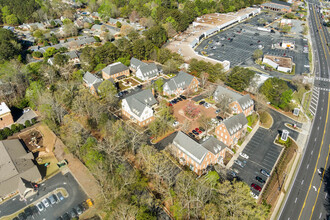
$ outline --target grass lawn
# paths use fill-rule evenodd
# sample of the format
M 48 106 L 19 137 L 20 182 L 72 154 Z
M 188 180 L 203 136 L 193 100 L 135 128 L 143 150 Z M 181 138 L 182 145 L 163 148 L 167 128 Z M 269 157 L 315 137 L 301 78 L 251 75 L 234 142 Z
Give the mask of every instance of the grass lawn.
M 302 86 L 299 90 L 298 88 L 298 91 L 295 91 L 293 95 L 292 96 L 292 97 L 297 103 L 302 104 L 302 100 L 303 96 L 306 91 L 307 90 L 303 87 Z
M 38 164 L 42 166 L 47 163 L 49 163 L 49 165 L 46 170 L 46 174 L 45 178 L 47 178 L 56 173 L 59 169 L 57 165 L 58 162 L 54 155 L 44 155 L 46 156 L 42 156 L 38 157 L 41 158 L 40 161 L 38 159 Z
M 143 81 L 135 76 L 133 78 L 139 82 L 142 83 Z
M 263 127 L 267 129 L 271 127 L 273 123 L 273 120 L 271 116 L 268 112 L 261 112 L 260 114 L 259 112 L 260 118 L 260 122 Z
M 247 126 L 254 127 L 258 120 L 258 117 L 256 113 L 252 113 L 254 114 L 247 116 L 248 124 L 249 125 Z
M 262 199 L 259 201 L 265 200 L 267 204 L 270 204 L 274 209 L 277 199 L 281 192 L 277 189 L 284 184 L 283 183 L 286 178 L 286 173 L 289 173 L 291 168 L 292 168 L 293 159 L 296 154 L 298 147 L 295 142 L 290 139 L 289 138 L 287 143 L 285 143 L 284 150 L 279 160 L 274 169 L 274 171 L 267 184 L 262 195 Z
M 119 84 L 119 89 L 121 90 L 125 90 L 129 88 L 131 87 L 129 86 L 125 86 L 123 85 L 123 81 L 120 81 Z

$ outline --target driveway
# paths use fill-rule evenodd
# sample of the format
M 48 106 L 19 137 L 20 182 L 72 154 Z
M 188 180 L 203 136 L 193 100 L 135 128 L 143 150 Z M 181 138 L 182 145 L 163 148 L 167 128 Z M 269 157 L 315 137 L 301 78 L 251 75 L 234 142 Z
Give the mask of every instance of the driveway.
M 256 176 L 262 177 L 266 181 L 267 177 L 261 174 L 259 170 L 263 169 L 270 173 L 274 167 L 282 149 L 283 148 L 273 143 L 276 137 L 276 136 L 281 133 L 284 129 L 288 130 L 291 138 L 297 140 L 299 132 L 292 130 L 285 126 L 285 123 L 296 123 L 298 128 L 302 126 L 301 122 L 300 124 L 291 119 L 271 109 L 270 112 L 273 118 L 274 123 L 270 129 L 267 129 L 260 127 L 256 132 L 244 149 L 243 152 L 249 156 L 249 159 L 245 159 L 241 157 L 238 157 L 238 160 L 242 161 L 246 161 L 246 165 L 243 168 L 235 164 L 231 168 L 238 171 L 238 179 L 239 179 L 245 182 L 249 185 L 256 183 L 262 187 L 264 185 L 255 180 Z M 259 195 L 259 191 L 258 193 L 255 189 L 252 190 L 255 194 Z
M 18 195 L 0 205 L 0 218 L 4 216 L 10 215 L 32 204 L 35 204 L 40 201 L 45 197 L 48 197 L 50 193 L 59 188 L 64 188 L 68 193 L 68 197 L 62 201 L 49 207 L 45 210 L 34 216 L 34 219 L 39 220 L 45 219 L 50 220 L 56 219 L 58 217 L 69 211 L 74 207 L 83 201 L 87 199 L 86 195 L 74 178 L 70 172 L 64 175 L 61 173 L 59 173 L 44 182 L 40 185 L 38 193 L 28 198 L 27 201 L 20 201 L 20 196 Z

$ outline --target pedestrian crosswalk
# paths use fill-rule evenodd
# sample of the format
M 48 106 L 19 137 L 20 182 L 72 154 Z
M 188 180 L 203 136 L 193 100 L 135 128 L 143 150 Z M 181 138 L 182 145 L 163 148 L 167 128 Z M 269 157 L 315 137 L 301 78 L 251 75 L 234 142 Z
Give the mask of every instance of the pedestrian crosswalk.
M 313 116 L 316 114 L 317 105 L 318 103 L 319 91 L 320 91 L 318 87 L 314 87 L 312 93 L 312 97 L 309 108 L 310 112 Z
M 315 77 L 315 80 L 323 81 L 328 82 L 330 82 L 330 79 L 329 78 Z

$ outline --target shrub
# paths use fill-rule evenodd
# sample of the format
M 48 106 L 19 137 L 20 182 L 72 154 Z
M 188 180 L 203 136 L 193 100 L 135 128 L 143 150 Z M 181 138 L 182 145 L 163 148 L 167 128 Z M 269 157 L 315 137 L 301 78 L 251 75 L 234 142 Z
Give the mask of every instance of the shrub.
M 34 51 L 32 54 L 32 56 L 36 58 L 40 58 L 44 56 L 43 55 L 42 53 L 38 51 Z
M 6 126 L 3 130 L 5 136 L 7 137 L 12 135 L 13 133 L 13 131 L 7 127 Z
M 2 129 L 0 131 L 0 140 L 3 140 L 7 138 L 7 137 Z
M 31 124 L 30 120 L 26 120 L 24 124 L 26 128 L 31 126 Z
M 12 124 L 11 127 L 12 132 L 15 133 L 19 132 L 19 129 L 17 125 L 16 124 Z
M 35 124 L 37 122 L 36 118 L 32 118 L 31 120 L 32 124 Z

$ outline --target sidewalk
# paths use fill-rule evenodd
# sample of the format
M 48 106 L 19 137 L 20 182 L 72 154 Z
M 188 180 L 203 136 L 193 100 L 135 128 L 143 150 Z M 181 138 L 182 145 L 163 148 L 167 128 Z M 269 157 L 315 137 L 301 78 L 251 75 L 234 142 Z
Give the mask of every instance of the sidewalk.
M 260 127 L 259 122 L 260 124 L 259 119 L 257 123 L 255 126 L 252 130 L 247 136 L 242 144 L 234 155 L 231 159 L 226 166 L 226 169 L 229 169 L 233 164 L 235 160 L 239 157 L 239 153 L 243 151 L 245 147 L 249 142 L 259 128 Z

